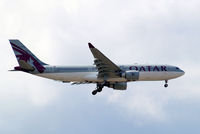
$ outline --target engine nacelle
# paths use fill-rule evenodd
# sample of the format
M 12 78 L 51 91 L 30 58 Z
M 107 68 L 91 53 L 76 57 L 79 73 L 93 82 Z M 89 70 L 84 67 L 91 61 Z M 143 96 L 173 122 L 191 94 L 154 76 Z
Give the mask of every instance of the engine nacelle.
M 117 83 L 111 84 L 110 83 L 108 87 L 118 90 L 126 90 L 127 88 L 127 83 L 125 82 L 119 82 Z
M 122 77 L 126 78 L 128 81 L 135 81 L 139 79 L 139 72 L 134 70 L 130 70 L 132 71 L 127 71 L 123 73 L 122 72 Z

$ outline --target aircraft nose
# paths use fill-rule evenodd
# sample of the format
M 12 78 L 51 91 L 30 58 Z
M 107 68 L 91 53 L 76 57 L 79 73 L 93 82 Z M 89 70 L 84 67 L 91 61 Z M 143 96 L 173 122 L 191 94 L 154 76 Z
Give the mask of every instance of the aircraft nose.
M 181 75 L 184 75 L 185 73 L 182 69 L 181 71 Z

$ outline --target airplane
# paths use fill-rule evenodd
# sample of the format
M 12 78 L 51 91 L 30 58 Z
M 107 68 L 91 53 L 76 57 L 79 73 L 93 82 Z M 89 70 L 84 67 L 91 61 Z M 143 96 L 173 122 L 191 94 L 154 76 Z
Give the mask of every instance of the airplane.
M 104 87 L 112 88 L 116 90 L 127 90 L 127 82 L 140 81 L 165 81 L 164 87 L 168 87 L 168 80 L 176 78 L 181 76 L 186 73 L 178 67 L 169 65 L 140 65 L 136 64 L 132 65 L 117 65 L 114 63 L 101 52 L 90 43 L 88 43 L 89 48 L 92 53 L 94 58 L 94 62 L 93 66 L 60 66 L 50 65 L 45 63 L 40 60 L 27 48 L 17 39 L 11 39 L 9 41 L 11 45 L 18 62 L 19 66 L 14 67 L 14 70 L 9 71 L 20 71 L 32 74 L 38 76 L 59 81 L 66 83 L 71 83 L 72 85 L 77 84 L 86 84 L 92 83 L 96 84 L 96 89 L 92 91 L 92 95 L 96 95 L 99 91 L 100 93 Z

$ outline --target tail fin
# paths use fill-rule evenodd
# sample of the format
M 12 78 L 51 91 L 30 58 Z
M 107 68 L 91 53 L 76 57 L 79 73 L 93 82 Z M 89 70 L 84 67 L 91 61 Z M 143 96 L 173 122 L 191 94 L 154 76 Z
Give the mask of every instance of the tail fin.
M 41 73 L 44 72 L 45 68 L 44 65 L 48 65 L 38 59 L 31 51 L 27 48 L 18 40 L 9 40 L 14 52 L 18 62 L 20 66 L 19 67 L 15 67 L 15 70 L 17 70 L 29 72 L 37 71 Z

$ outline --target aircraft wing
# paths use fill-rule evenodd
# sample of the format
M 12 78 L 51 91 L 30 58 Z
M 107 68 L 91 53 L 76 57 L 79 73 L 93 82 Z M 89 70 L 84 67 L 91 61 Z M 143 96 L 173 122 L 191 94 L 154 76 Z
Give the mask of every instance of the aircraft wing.
M 122 70 L 115 64 L 102 53 L 97 49 L 90 43 L 88 43 L 90 49 L 94 57 L 95 58 L 94 63 L 96 66 L 98 70 L 98 78 L 105 78 L 103 79 L 112 78 L 110 77 L 115 78 L 119 78 L 120 76 L 119 74 Z

